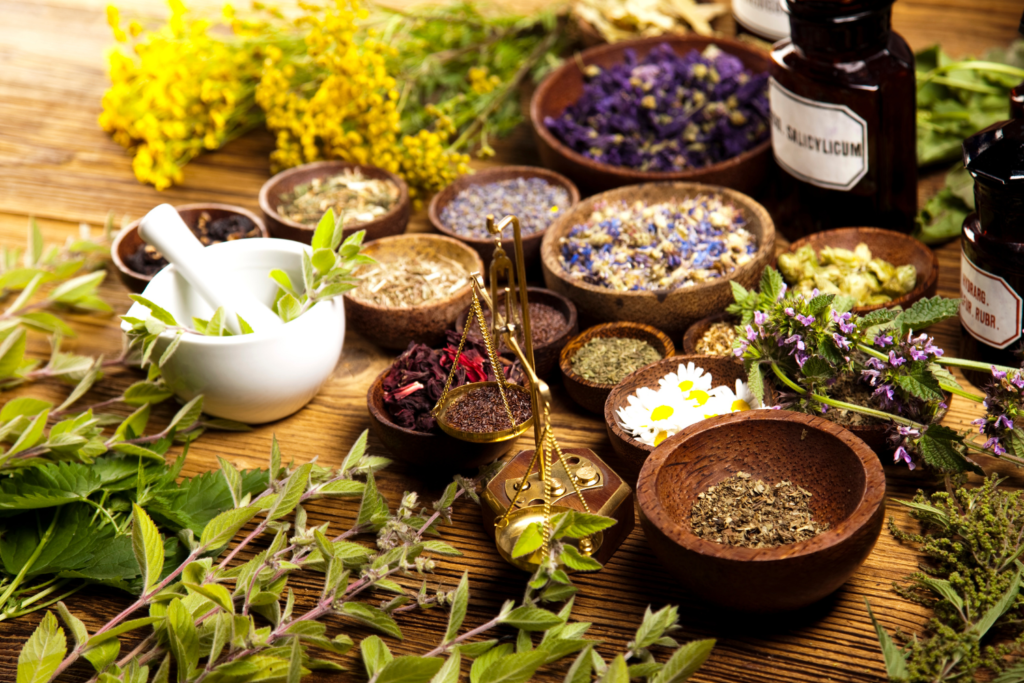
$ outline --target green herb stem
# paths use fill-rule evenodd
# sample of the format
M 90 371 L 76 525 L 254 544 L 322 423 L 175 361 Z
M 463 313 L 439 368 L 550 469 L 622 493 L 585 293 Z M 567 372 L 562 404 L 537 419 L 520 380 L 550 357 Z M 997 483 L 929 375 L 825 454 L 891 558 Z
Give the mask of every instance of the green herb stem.
M 21 584 L 28 572 L 38 559 L 44 549 L 55 531 L 60 516 L 61 510 L 58 506 L 55 510 L 53 518 L 49 526 L 35 549 L 8 587 L 0 597 L 0 611 L 3 611 L 4 607 L 12 594 Z
M 936 67 L 917 80 L 917 86 L 919 90 L 925 85 L 933 81 L 940 75 L 953 71 L 984 71 L 1005 74 L 1024 79 L 1024 69 L 1017 68 L 1006 64 L 982 60 L 965 60 Z
M 939 385 L 942 390 L 947 391 L 953 394 L 977 403 L 982 403 L 985 401 L 985 397 L 968 392 L 957 386 L 940 381 Z

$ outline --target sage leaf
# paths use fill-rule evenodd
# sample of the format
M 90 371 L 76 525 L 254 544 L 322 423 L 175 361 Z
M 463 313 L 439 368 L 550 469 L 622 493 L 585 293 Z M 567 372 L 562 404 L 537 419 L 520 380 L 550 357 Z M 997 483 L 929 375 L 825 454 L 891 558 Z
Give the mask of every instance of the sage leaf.
M 19 654 L 17 670 L 17 683 L 46 683 L 58 668 L 67 651 L 66 638 L 52 612 L 47 612 Z
M 464 572 L 457 588 L 451 602 L 451 610 L 449 616 L 448 624 L 444 642 L 450 642 L 457 637 L 467 612 L 469 596 L 468 572 Z

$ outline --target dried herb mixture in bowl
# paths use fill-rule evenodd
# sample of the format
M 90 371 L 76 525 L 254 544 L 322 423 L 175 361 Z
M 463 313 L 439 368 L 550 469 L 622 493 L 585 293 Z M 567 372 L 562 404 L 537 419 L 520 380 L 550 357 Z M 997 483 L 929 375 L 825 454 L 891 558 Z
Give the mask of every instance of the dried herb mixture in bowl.
M 357 168 L 344 170 L 340 173 L 324 178 L 314 178 L 308 182 L 299 184 L 291 191 L 281 197 L 281 202 L 276 211 L 286 219 L 314 227 L 328 209 L 332 209 L 338 223 L 346 227 L 370 222 L 388 213 L 399 200 L 400 189 L 390 180 L 367 177 Z
M 486 228 L 486 217 L 491 214 L 497 220 L 511 213 L 519 218 L 522 235 L 530 235 L 545 230 L 571 203 L 570 193 L 565 188 L 540 177 L 520 177 L 477 185 L 470 185 L 458 193 L 441 211 L 440 219 L 448 229 L 460 236 L 482 239 L 491 238 Z

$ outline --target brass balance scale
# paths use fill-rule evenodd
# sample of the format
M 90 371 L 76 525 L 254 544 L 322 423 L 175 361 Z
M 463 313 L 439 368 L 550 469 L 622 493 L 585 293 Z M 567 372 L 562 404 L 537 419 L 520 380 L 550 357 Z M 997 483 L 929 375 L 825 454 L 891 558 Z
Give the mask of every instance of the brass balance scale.
M 486 290 L 480 273 L 472 273 L 473 298 L 454 363 L 433 414 L 442 430 L 458 440 L 486 445 L 516 439 L 533 426 L 535 447 L 508 458 L 500 472 L 488 483 L 482 496 L 484 525 L 494 534 L 497 548 L 502 558 L 521 569 L 532 571 L 549 552 L 552 516 L 571 510 L 613 517 L 618 523 L 604 531 L 579 540 L 565 539 L 583 553 L 605 563 L 634 528 L 632 489 L 591 449 L 562 449 L 557 442 L 550 420 L 551 395 L 548 384 L 536 376 L 520 225 L 516 216 L 507 216 L 497 223 L 488 215 L 486 225 L 496 244 L 490 271 L 490 289 Z M 502 368 L 497 358 L 496 340 L 500 337 L 519 361 L 529 382 L 529 389 L 507 382 L 502 371 L 495 372 L 495 381 L 470 383 L 451 390 L 459 359 L 474 320 L 480 327 L 491 368 Z M 457 429 L 446 419 L 450 409 L 469 393 L 488 387 L 497 387 L 511 427 L 497 432 L 474 432 Z M 515 558 L 511 554 L 520 535 L 532 524 L 539 522 L 542 530 L 543 546 L 532 554 Z M 508 397 L 511 391 L 530 395 L 531 417 L 517 425 Z M 502 247 L 501 232 L 512 226 L 516 258 L 515 266 Z M 491 310 L 491 327 L 486 326 L 481 301 Z M 499 282 L 507 283 L 501 289 L 502 297 L 499 301 Z M 521 329 L 523 344 L 516 337 Z

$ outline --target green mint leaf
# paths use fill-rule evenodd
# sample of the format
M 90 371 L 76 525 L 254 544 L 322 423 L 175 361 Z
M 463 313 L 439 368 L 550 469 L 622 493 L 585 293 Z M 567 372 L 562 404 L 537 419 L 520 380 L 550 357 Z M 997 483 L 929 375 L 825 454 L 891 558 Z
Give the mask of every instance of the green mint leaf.
M 425 551 L 434 553 L 439 555 L 453 557 L 459 557 L 463 555 L 460 551 L 448 544 L 441 541 L 433 540 L 423 541 L 423 547 Z
M 181 431 L 193 426 L 197 421 L 202 413 L 203 401 L 203 395 L 198 395 L 187 403 L 175 414 L 167 428 L 168 431 L 175 429 Z
M 361 481 L 342 479 L 323 484 L 317 488 L 314 498 L 326 497 L 353 497 L 362 495 L 365 487 Z
M 564 683 L 591 683 L 592 677 L 591 673 L 593 668 L 591 654 L 593 647 L 593 643 L 588 641 L 588 644 L 574 661 L 564 679 Z
M 236 318 L 238 322 L 241 334 L 252 334 L 255 332 L 251 326 L 241 315 L 236 313 Z
M 149 309 L 153 317 L 166 324 L 172 326 L 178 326 L 177 322 L 169 312 L 151 301 L 139 295 L 132 294 L 128 296 L 134 301 Z
M 109 640 L 117 637 L 123 634 L 158 622 L 163 621 L 164 617 L 150 616 L 127 621 L 120 624 L 113 628 L 91 637 L 88 642 L 88 647 L 96 647 Z
M 512 552 L 512 556 L 516 558 L 532 554 L 543 546 L 543 540 L 541 528 L 539 521 L 527 526 L 523 531 L 517 540 Z
M 106 270 L 101 270 L 73 278 L 56 287 L 48 296 L 52 299 L 60 302 L 74 305 L 93 294 L 106 276 Z
M 513 645 L 510 643 L 505 643 L 498 646 L 488 649 L 476 657 L 471 668 L 470 675 L 470 679 L 471 683 L 481 683 L 485 672 L 491 665 L 503 657 L 513 653 Z M 464 655 L 466 651 L 464 646 L 460 646 L 460 650 Z
M 321 248 L 314 251 L 311 261 L 313 266 L 322 276 L 325 275 L 334 267 L 337 260 L 337 256 L 335 252 L 328 248 Z
M 458 683 L 461 665 L 461 653 L 456 649 L 449 657 L 430 681 L 430 683 Z
M 394 658 L 391 652 L 380 636 L 373 635 L 363 639 L 360 645 L 361 653 L 367 676 L 371 678 L 384 668 L 387 663 L 391 662 Z
M 164 551 L 163 540 L 156 526 L 144 509 L 137 504 L 133 504 L 132 521 L 132 547 L 142 575 L 144 591 L 148 592 L 159 582 L 164 562 Z
M 88 641 L 88 632 L 83 622 L 71 613 L 64 603 L 61 601 L 57 603 L 58 611 L 67 628 L 71 631 L 77 647 Z
M 530 680 L 539 667 L 543 665 L 546 655 L 544 650 L 535 650 L 528 652 L 508 654 L 489 665 L 481 676 L 480 683 L 524 683 Z
M 175 353 L 179 346 L 184 336 L 184 332 L 178 331 L 160 356 L 156 363 L 156 367 L 163 367 Z M 153 377 L 149 377 L 148 379 L 153 379 Z
M 596 571 L 602 568 L 601 564 L 591 557 L 585 556 L 580 553 L 578 549 L 570 545 L 566 545 L 563 550 L 559 558 L 559 562 L 570 569 L 577 571 Z
M 119 640 L 115 638 L 111 638 L 104 641 L 98 645 L 83 652 L 83 656 L 90 662 L 98 673 L 101 673 L 113 664 L 120 652 L 121 644 Z
M 17 683 L 46 683 L 57 669 L 67 652 L 66 638 L 52 612 L 47 612 L 19 654 L 17 670 Z
M 230 492 L 234 506 L 238 506 L 242 496 L 242 476 L 238 469 L 230 462 L 219 455 L 217 457 L 220 467 L 220 472 Z
M 298 638 L 292 638 L 286 683 L 300 683 L 304 673 L 303 662 L 303 656 L 304 652 L 301 640 Z
M 958 315 L 960 304 L 960 299 L 951 299 L 938 296 L 930 298 L 923 298 L 919 300 L 896 318 L 895 323 L 899 330 L 900 336 L 904 336 L 913 331 L 919 331 L 931 325 L 954 317 Z
M 192 671 L 197 666 L 199 655 L 199 641 L 192 615 L 179 598 L 174 598 L 167 607 L 167 618 L 169 642 L 169 647 L 177 665 L 177 679 L 179 683 L 186 683 L 192 675 Z
M 335 218 L 333 208 L 328 208 L 327 212 L 320 219 L 315 230 L 311 242 L 312 250 L 325 249 L 332 249 L 332 242 L 335 230 Z
M 7 308 L 5 312 L 5 316 L 11 316 L 21 309 L 40 287 L 43 281 L 45 273 L 39 271 L 25 287 L 18 296 Z
M 128 405 L 139 406 L 150 404 L 159 403 L 169 398 L 173 395 L 166 387 L 158 383 L 142 381 L 131 385 L 124 393 L 123 401 Z
M 362 529 L 368 529 L 377 530 L 383 525 L 388 516 L 387 503 L 378 491 L 373 475 L 367 476 L 363 496 L 357 518 L 357 526 Z
M 214 517 L 203 530 L 200 540 L 200 545 L 210 550 L 219 549 L 231 541 L 240 529 L 254 517 L 260 510 L 255 506 L 228 510 Z
M 266 517 L 269 522 L 278 519 L 291 513 L 299 502 L 308 485 L 312 464 L 306 463 L 293 472 L 286 481 L 284 489 L 279 495 L 277 500 Z
M 226 309 L 223 307 L 218 307 L 207 323 L 206 329 L 203 333 L 207 336 L 214 336 L 218 337 L 230 334 L 226 328 Z
M 491 650 L 497 643 L 497 639 L 489 639 L 491 640 L 480 641 L 472 643 L 465 643 L 457 646 L 457 651 L 464 656 L 470 659 L 474 659 L 482 656 Z
M 710 655 L 716 642 L 713 638 L 691 642 L 684 645 L 675 652 L 652 679 L 650 683 L 678 683 L 686 680 L 697 671 Z
M 444 642 L 450 642 L 456 638 L 464 620 L 468 607 L 469 595 L 468 572 L 464 572 L 457 588 L 451 602 L 451 608 Z
M 523 605 L 513 610 L 504 617 L 500 622 L 511 627 L 531 631 L 541 631 L 564 623 L 564 620 L 557 615 L 547 610 L 527 605 Z
M 888 677 L 892 681 L 906 681 L 909 677 L 906 654 L 898 648 L 887 632 L 876 619 L 871 609 L 870 603 L 865 599 L 868 613 L 880 643 Z
M 612 661 L 600 679 L 598 683 L 629 683 L 629 670 L 623 655 L 619 653 Z
M 26 347 L 26 331 L 19 327 L 0 338 L 0 380 L 14 377 L 21 368 L 24 362 Z
M 24 262 L 27 267 L 37 264 L 41 258 L 44 247 L 44 243 L 42 234 L 35 217 L 30 217 L 28 227 L 27 248 L 24 257 Z
M 299 296 L 294 287 L 289 276 L 285 271 L 278 269 L 274 269 L 270 271 L 270 276 L 281 288 L 286 293 L 297 299 Z
M 353 444 L 342 463 L 338 474 L 343 475 L 358 464 L 365 454 L 368 440 L 368 431 L 364 430 Z
M 0 422 L 7 422 L 20 416 L 33 417 L 44 411 L 48 411 L 54 408 L 53 404 L 47 401 L 29 397 L 22 397 L 10 400 L 4 405 L 0 411 Z
M 208 599 L 220 607 L 225 613 L 230 614 L 234 613 L 234 604 L 230 594 L 225 586 L 218 584 L 208 584 L 184 583 L 185 587 L 190 591 L 200 595 Z
M 617 521 L 610 517 L 574 511 L 557 514 L 552 520 L 554 538 L 560 539 L 565 537 L 579 539 L 591 536 L 615 525 Z
M 678 623 L 678 608 L 672 605 L 668 605 L 657 612 L 652 612 L 649 606 L 647 607 L 642 621 L 636 632 L 635 638 L 629 645 L 630 650 L 636 650 L 647 649 L 653 645 L 668 631 L 674 628 Z
M 429 657 L 403 656 L 392 659 L 384 666 L 377 679 L 377 683 L 429 683 L 434 676 L 439 672 L 445 661 L 438 657 Z
M 365 625 L 376 629 L 385 634 L 403 640 L 403 635 L 396 622 L 388 615 L 379 609 L 364 603 L 354 602 L 347 602 L 342 605 L 341 613 Z

